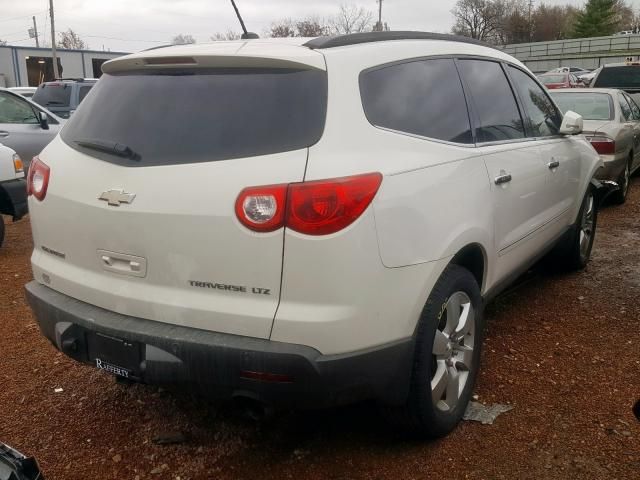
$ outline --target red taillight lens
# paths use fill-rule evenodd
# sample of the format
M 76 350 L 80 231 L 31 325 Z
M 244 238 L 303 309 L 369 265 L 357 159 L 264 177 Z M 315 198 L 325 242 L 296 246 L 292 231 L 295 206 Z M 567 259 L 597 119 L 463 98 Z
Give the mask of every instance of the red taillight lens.
M 258 187 L 252 187 L 244 189 L 237 198 L 235 206 L 236 216 L 243 225 L 252 230 L 260 232 L 268 232 L 276 230 L 282 227 L 284 223 L 286 200 L 287 184 Z
M 382 181 L 382 176 L 379 172 L 363 175 L 325 180 L 297 183 L 289 185 L 286 226 L 298 232 L 310 235 L 324 235 L 334 233 L 346 227 L 352 223 L 364 212 L 375 196 Z
M 28 195 L 32 195 L 41 202 L 46 196 L 50 175 L 50 168 L 36 156 L 33 159 L 30 166 L 27 181 L 27 191 Z
M 592 137 L 587 137 L 591 144 L 598 153 L 602 155 L 605 154 L 615 154 L 615 141 L 607 137 L 603 136 L 594 136 Z
M 237 217 L 242 224 L 252 230 L 260 232 L 270 232 L 285 226 L 295 231 L 309 235 L 324 235 L 334 233 L 350 225 L 365 211 L 377 192 L 382 180 L 380 172 L 362 175 L 325 180 L 247 188 L 242 191 L 236 200 L 235 209 Z

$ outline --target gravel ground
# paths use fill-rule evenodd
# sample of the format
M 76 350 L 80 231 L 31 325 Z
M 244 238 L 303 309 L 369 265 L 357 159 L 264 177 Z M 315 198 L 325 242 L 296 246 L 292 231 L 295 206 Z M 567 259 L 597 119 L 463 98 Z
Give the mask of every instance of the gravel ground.
M 408 440 L 387 428 L 374 405 L 362 405 L 320 412 L 279 414 L 268 420 L 252 421 L 238 408 L 210 404 L 188 395 L 140 385 L 122 386 L 105 374 L 66 359 L 41 336 L 23 297 L 23 285 L 31 279 L 29 257 L 32 245 L 28 218 L 8 226 L 5 246 L 0 249 L 0 440 L 37 458 L 47 479 L 202 479 L 209 478 L 410 479 L 414 478 L 533 479 L 640 479 L 640 424 L 630 409 L 640 395 L 640 307 L 637 298 L 640 288 L 640 179 L 635 179 L 627 205 L 602 210 L 592 261 L 585 271 L 567 276 L 537 271 L 491 304 L 487 311 L 488 327 L 477 391 L 481 403 L 506 402 L 515 408 L 499 417 L 493 426 L 465 421 L 446 439 L 431 442 Z M 178 444 L 158 445 L 156 440 L 177 437 Z

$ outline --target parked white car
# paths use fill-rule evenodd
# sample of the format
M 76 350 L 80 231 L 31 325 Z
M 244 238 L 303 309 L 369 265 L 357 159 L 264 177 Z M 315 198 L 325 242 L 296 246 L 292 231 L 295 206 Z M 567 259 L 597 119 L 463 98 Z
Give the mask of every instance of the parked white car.
M 23 163 L 19 155 L 11 149 L 1 144 L 0 145 L 0 247 L 2 246 L 5 234 L 5 229 L 3 215 L 8 215 L 12 217 L 14 221 L 18 220 L 24 216 L 27 212 L 27 200 L 25 176 Z
M 30 172 L 30 207 L 34 239 L 33 280 L 25 289 L 43 334 L 66 355 L 123 377 L 141 382 L 188 384 L 220 397 L 243 397 L 274 405 L 300 408 L 333 405 L 371 398 L 401 410 L 411 427 L 431 436 L 444 435 L 458 423 L 471 396 L 479 365 L 484 303 L 554 247 L 566 268 L 580 269 L 588 262 L 596 229 L 595 172 L 603 163 L 581 133 L 581 117 L 569 111 L 564 117 L 532 74 L 513 57 L 468 39 L 428 33 L 387 32 L 281 42 L 256 40 L 161 48 L 114 59 L 103 65 L 104 74 L 57 138 L 42 153 Z

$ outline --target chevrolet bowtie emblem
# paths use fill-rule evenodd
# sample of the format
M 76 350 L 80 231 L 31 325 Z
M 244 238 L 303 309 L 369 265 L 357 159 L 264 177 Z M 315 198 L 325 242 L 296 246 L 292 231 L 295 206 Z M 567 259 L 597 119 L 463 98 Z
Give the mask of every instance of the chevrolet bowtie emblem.
M 97 199 L 105 201 L 111 206 L 119 206 L 123 203 L 130 204 L 132 203 L 136 195 L 131 193 L 126 193 L 121 189 L 114 189 L 103 192 Z

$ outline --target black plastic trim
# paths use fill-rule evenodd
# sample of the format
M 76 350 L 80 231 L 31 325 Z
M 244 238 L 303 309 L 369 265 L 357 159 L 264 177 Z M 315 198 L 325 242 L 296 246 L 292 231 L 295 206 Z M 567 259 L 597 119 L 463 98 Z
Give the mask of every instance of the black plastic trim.
M 96 356 L 95 339 L 98 334 L 140 345 L 144 354 L 135 369 L 135 380 L 152 384 L 174 384 L 190 387 L 212 397 L 224 398 L 247 397 L 277 407 L 300 408 L 318 408 L 350 403 L 362 400 L 374 399 L 386 404 L 397 405 L 404 403 L 408 395 L 413 362 L 414 338 L 407 338 L 365 350 L 333 355 L 323 355 L 314 348 L 307 346 L 196 329 L 123 315 L 76 300 L 37 282 L 33 281 L 26 285 L 26 296 L 42 332 L 56 348 L 77 361 L 95 365 Z M 242 378 L 241 371 L 263 372 L 290 377 L 292 381 L 276 383 Z
M 383 41 L 406 40 L 438 40 L 465 43 L 491 48 L 500 51 L 499 49 L 482 41 L 462 36 L 447 34 L 429 32 L 413 31 L 389 31 L 387 32 L 370 32 L 331 36 L 323 36 L 315 38 L 307 42 L 303 45 L 311 49 L 323 49 Z
M 26 187 L 26 181 L 22 179 L 13 180 L 4 182 L 0 182 L 0 213 L 12 216 L 14 221 L 21 219 L 24 215 L 28 213 L 28 209 Z

